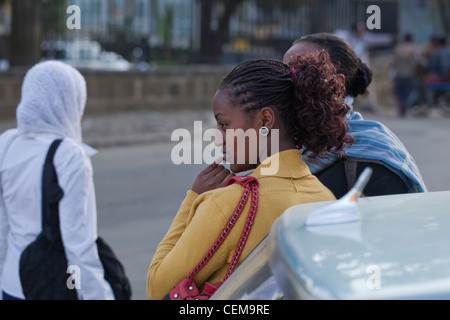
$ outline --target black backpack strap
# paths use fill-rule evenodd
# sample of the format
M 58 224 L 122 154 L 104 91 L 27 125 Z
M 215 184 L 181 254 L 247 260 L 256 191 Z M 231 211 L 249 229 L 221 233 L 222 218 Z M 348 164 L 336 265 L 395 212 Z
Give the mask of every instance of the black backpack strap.
M 61 236 L 59 226 L 59 202 L 62 198 L 64 194 L 63 190 L 59 187 L 56 171 L 53 162 L 54 156 L 62 140 L 57 140 L 52 143 L 49 149 L 43 168 L 42 185 L 42 230 L 44 231 L 47 238 L 58 246 L 62 246 Z
M 345 159 L 344 161 L 345 171 L 348 186 L 348 190 L 351 190 L 356 183 L 357 179 L 357 162 L 349 159 Z
M 53 165 L 53 159 L 56 152 L 59 146 L 62 142 L 64 140 L 60 139 L 59 140 L 55 140 L 51 145 L 48 151 L 47 156 L 45 162 L 45 164 L 49 164 Z

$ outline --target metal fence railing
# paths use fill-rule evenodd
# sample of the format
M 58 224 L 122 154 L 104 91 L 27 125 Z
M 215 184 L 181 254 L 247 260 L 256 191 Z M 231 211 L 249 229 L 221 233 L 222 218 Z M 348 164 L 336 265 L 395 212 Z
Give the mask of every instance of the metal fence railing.
M 380 6 L 382 13 L 381 18 L 382 30 L 371 30 L 375 32 L 397 34 L 400 25 L 409 19 L 404 9 L 435 12 L 437 8 L 447 8 L 448 14 L 442 17 L 450 16 L 450 7 L 447 0 L 299 0 L 110 0 L 53 0 L 59 7 L 52 6 L 52 10 L 43 10 L 42 37 L 45 41 L 52 37 L 70 41 L 82 37 L 88 37 L 102 44 L 107 50 L 117 52 L 129 60 L 135 59 L 136 48 L 145 45 L 148 61 L 169 61 L 180 63 L 188 61 L 234 63 L 240 60 L 255 57 L 279 57 L 294 40 L 308 33 L 321 32 L 333 32 L 339 29 L 349 30 L 353 24 L 367 20 L 367 8 L 371 5 Z M 65 10 L 68 4 L 78 5 L 82 12 L 82 30 L 68 32 L 65 26 L 67 16 Z M 7 25 L 9 11 L 0 8 L 1 14 L 0 24 Z M 224 15 L 230 18 L 227 24 L 222 24 L 221 19 Z M 206 7 L 212 10 L 205 14 Z M 0 51 L 0 55 L 5 55 L 5 50 Z M 8 30 L 8 26 L 3 26 L 3 30 Z M 232 11 L 227 9 L 234 4 Z M 55 36 L 55 30 L 60 33 Z M 410 24 L 409 28 L 416 27 Z M 49 30 L 54 30 L 52 35 Z
M 235 22 L 230 29 L 229 40 L 225 47 L 222 60 L 236 62 L 234 61 L 255 56 L 268 56 L 279 57 L 291 45 L 292 41 L 306 34 L 318 32 L 334 32 L 339 29 L 350 30 L 353 25 L 359 22 L 366 22 L 368 5 L 378 5 L 383 11 L 382 22 L 383 28 L 380 32 L 395 34 L 397 30 L 397 1 L 390 1 L 338 0 L 326 0 L 304 1 L 300 4 L 294 5 L 300 1 L 292 0 L 278 1 L 279 6 L 274 5 L 273 10 L 269 13 L 263 11 L 256 5 L 242 5 L 233 18 Z M 289 11 L 283 10 L 283 7 L 289 7 Z

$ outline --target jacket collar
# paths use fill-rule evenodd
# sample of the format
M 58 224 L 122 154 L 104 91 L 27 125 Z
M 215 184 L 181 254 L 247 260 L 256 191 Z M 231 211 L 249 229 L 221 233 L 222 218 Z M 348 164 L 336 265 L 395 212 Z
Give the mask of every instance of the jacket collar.
M 307 165 L 302 159 L 300 150 L 293 149 L 281 152 L 271 156 L 256 168 L 252 175 L 252 176 L 258 179 L 270 176 L 274 176 L 286 178 L 301 178 L 306 176 L 311 175 L 311 173 Z

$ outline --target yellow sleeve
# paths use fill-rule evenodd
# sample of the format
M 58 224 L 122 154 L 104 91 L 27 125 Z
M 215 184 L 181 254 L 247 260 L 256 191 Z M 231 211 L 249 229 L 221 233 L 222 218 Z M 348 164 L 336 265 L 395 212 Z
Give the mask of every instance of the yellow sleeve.
M 227 222 L 221 210 L 212 196 L 199 195 L 191 191 L 189 191 L 180 208 L 172 224 L 163 240 L 158 246 L 147 273 L 147 295 L 149 299 L 156 300 L 162 300 L 176 284 L 187 276 L 208 251 L 218 237 Z M 219 269 L 225 264 L 227 259 L 227 248 L 221 248 L 208 263 L 202 271 L 201 281 L 208 278 L 213 273 Z M 200 280 L 196 277 L 196 281 Z

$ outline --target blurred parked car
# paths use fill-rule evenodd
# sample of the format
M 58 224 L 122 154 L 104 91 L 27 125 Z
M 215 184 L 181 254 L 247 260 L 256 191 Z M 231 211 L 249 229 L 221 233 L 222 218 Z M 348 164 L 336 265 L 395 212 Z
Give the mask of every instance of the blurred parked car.
M 132 68 L 132 64 L 130 63 L 117 53 L 103 51 L 99 42 L 90 40 L 75 40 L 71 41 L 45 41 L 40 45 L 44 55 L 44 60 L 53 59 L 62 61 L 76 68 L 81 69 L 112 71 L 127 71 Z
M 450 191 L 363 198 L 356 199 L 355 192 L 340 200 L 295 206 L 287 210 L 274 224 L 269 235 L 247 258 L 211 299 L 220 300 L 263 300 L 284 299 L 288 300 L 307 299 L 341 300 L 412 299 L 416 300 L 435 299 L 450 299 Z

